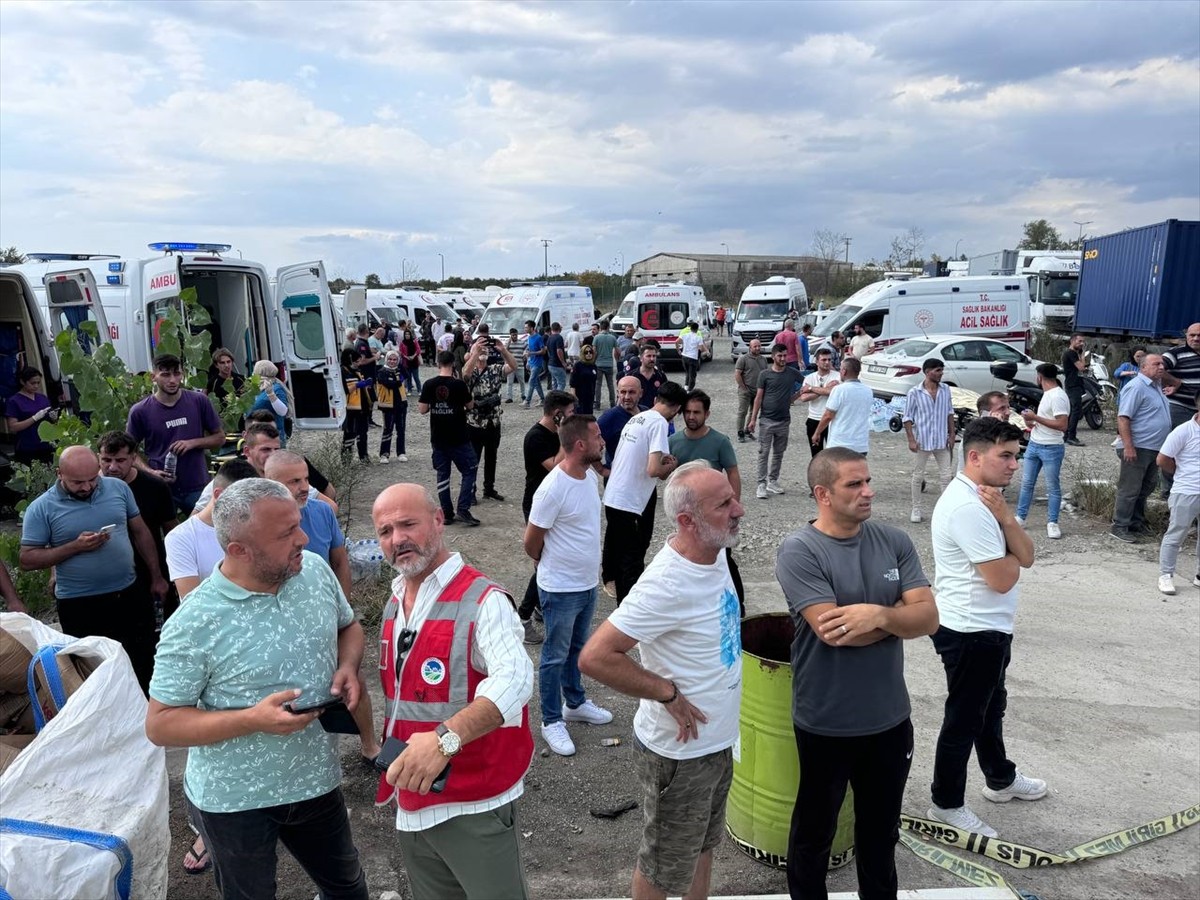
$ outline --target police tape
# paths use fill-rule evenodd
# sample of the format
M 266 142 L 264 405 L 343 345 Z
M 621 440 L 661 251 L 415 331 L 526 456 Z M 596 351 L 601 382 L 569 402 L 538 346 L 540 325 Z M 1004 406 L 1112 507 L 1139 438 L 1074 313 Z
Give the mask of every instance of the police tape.
M 943 869 L 976 887 L 985 888 L 1004 888 L 1016 894 L 1016 890 L 1006 883 L 1003 877 L 989 868 L 946 851 L 936 846 L 917 839 L 902 830 L 899 836 L 900 842 L 922 860 Z
M 1200 822 L 1200 803 L 1178 812 L 1080 844 L 1059 854 L 967 831 L 937 821 L 901 814 L 901 828 L 921 837 L 979 854 L 993 860 L 1015 868 L 1023 869 L 1077 863 L 1085 860 L 1107 857 L 1159 838 L 1181 831 Z M 906 845 L 913 849 L 907 840 Z

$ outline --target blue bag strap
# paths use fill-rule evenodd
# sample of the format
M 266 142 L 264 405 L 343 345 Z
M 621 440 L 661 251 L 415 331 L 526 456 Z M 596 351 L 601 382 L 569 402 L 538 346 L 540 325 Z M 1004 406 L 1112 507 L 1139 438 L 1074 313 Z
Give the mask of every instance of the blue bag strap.
M 126 841 L 115 835 L 10 818 L 0 818 L 0 832 L 81 843 L 115 854 L 122 865 L 115 879 L 115 888 L 118 900 L 129 900 L 131 894 L 133 855 Z M 11 899 L 7 893 L 0 893 L 0 900 Z
M 35 670 L 38 663 L 42 664 L 48 688 L 52 699 L 60 710 L 65 704 L 67 699 L 56 659 L 56 653 L 68 645 L 44 645 L 34 654 L 27 668 L 27 689 L 32 703 L 36 731 L 40 732 L 46 724 L 46 719 L 37 695 Z

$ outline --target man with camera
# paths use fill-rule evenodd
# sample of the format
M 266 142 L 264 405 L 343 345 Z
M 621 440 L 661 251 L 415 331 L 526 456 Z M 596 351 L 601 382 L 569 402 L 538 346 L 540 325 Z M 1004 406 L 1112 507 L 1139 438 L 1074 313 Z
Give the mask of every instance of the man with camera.
M 493 339 L 486 322 L 477 326 L 477 334 L 463 368 L 463 378 L 471 392 L 474 404 L 467 414 L 468 432 L 477 460 L 482 460 L 484 468 L 483 494 L 485 498 L 501 501 L 505 499 L 495 489 L 496 459 L 501 436 L 501 389 L 508 375 L 518 367 L 505 341 Z

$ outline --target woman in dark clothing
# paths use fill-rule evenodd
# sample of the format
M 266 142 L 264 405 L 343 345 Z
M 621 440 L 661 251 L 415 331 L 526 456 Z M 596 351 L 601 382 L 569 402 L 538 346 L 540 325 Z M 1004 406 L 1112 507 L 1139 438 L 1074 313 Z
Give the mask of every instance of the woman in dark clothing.
M 399 348 L 402 366 L 406 371 L 406 387 L 408 391 L 415 391 L 419 393 L 421 389 L 421 382 L 419 374 L 422 352 L 419 344 L 411 328 L 406 328 Z

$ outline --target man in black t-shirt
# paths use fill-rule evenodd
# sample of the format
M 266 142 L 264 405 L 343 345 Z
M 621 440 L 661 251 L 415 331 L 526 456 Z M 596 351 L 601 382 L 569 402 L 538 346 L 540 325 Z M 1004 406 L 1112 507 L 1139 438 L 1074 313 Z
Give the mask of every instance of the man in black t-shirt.
M 432 459 L 437 477 L 437 491 L 446 524 L 458 521 L 469 527 L 481 524 L 469 511 L 474 493 L 478 460 L 469 437 L 466 414 L 474 405 L 472 394 L 463 381 L 453 376 L 454 354 L 448 351 L 441 351 L 437 358 L 439 374 L 423 383 L 418 405 L 420 414 L 430 416 Z M 461 481 L 456 514 L 452 499 L 450 487 L 452 465 L 459 470 Z
M 561 460 L 561 447 L 558 432 L 559 424 L 572 414 L 576 398 L 566 391 L 552 390 L 545 397 L 543 403 L 543 415 L 527 432 L 523 441 L 523 455 L 525 471 L 525 486 L 522 503 L 523 517 L 528 522 L 533 497 L 542 482 Z M 536 611 L 540 612 L 540 603 L 535 568 L 518 611 L 525 631 L 525 642 L 532 644 L 541 643 L 543 638 L 538 634 L 532 618 Z
M 1077 426 L 1081 416 L 1084 388 L 1080 373 L 1085 371 L 1084 352 L 1085 338 L 1077 333 L 1070 336 L 1068 347 L 1061 357 L 1061 367 L 1064 377 L 1064 388 L 1070 401 L 1070 411 L 1065 439 L 1066 443 L 1073 446 L 1085 446 L 1077 437 Z

